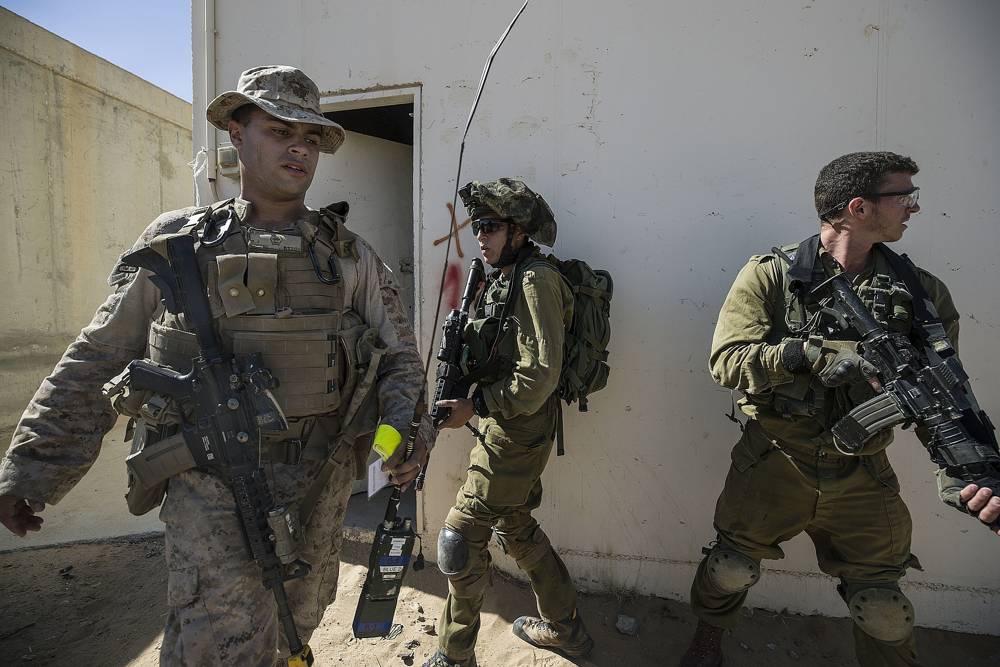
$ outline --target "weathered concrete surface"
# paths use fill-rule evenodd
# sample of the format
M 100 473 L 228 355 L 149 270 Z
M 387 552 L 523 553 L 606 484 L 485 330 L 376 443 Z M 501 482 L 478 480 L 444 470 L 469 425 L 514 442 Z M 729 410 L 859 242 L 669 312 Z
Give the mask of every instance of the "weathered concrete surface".
M 0 295 L 0 410 L 0 434 L 5 448 L 12 428 L 35 388 L 108 292 L 106 278 L 118 255 L 161 210 L 189 205 L 194 191 L 188 163 L 191 153 L 191 105 L 0 7 L 0 239 L 0 261 L 4 282 Z

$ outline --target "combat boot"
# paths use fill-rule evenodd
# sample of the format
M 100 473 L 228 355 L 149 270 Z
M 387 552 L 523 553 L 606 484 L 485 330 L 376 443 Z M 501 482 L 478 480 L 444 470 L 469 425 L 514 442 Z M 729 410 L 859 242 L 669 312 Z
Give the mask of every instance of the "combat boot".
M 709 625 L 703 621 L 699 621 L 695 634 L 689 647 L 682 658 L 679 667 L 721 667 L 723 663 L 723 656 L 721 646 L 722 637 L 725 629 Z
M 464 661 L 460 660 L 453 660 L 449 658 L 442 652 L 438 649 L 428 660 L 423 663 L 422 667 L 477 667 L 476 658 L 474 654 Z
M 551 622 L 537 617 L 525 616 L 517 618 L 513 624 L 512 631 L 515 636 L 536 647 L 556 652 L 570 658 L 582 657 L 588 654 L 593 647 L 593 642 L 577 612 L 575 610 L 573 616 L 561 622 Z

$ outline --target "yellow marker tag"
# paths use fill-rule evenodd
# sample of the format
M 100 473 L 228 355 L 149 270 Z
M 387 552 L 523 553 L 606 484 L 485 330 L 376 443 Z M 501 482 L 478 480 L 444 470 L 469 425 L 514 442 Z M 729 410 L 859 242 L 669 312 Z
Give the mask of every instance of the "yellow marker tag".
M 376 431 L 373 447 L 383 461 L 387 461 L 394 453 L 402 440 L 402 437 L 398 430 L 387 424 L 380 424 Z

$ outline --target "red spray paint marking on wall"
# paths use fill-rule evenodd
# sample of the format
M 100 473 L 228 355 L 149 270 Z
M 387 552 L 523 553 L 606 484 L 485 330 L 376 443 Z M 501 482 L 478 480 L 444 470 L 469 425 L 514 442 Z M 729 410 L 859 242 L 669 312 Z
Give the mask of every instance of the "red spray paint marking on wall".
M 461 268 L 459 262 L 450 262 L 447 269 L 443 288 L 444 292 L 444 302 L 448 310 L 456 308 L 461 300 L 462 282 Z
M 452 261 L 448 264 L 442 289 L 444 294 L 443 301 L 448 310 L 456 308 L 460 304 L 462 289 L 462 270 L 459 262 Z M 455 211 L 451 203 L 447 201 L 446 206 L 450 214 L 450 233 L 432 242 L 436 246 L 447 241 L 449 237 L 453 236 L 457 255 L 460 259 L 464 257 L 460 240 L 460 230 L 470 224 L 471 220 L 467 217 L 461 224 L 457 223 Z

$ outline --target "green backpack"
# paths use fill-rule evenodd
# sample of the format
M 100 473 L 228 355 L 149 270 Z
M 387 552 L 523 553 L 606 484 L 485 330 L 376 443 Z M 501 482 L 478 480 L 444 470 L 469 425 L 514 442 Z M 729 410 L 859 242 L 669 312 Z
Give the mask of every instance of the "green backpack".
M 577 401 L 579 411 L 584 412 L 588 411 L 588 396 L 606 387 L 610 368 L 607 363 L 608 353 L 607 349 L 611 334 L 610 313 L 610 303 L 613 292 L 613 281 L 609 273 L 603 270 L 593 270 L 585 261 L 577 259 L 560 260 L 551 254 L 534 261 L 544 261 L 556 268 L 571 290 L 574 298 L 574 309 L 572 321 L 565 335 L 563 360 L 557 391 L 559 398 L 570 404 Z M 564 454 L 562 415 L 560 409 L 557 427 L 557 455 Z

